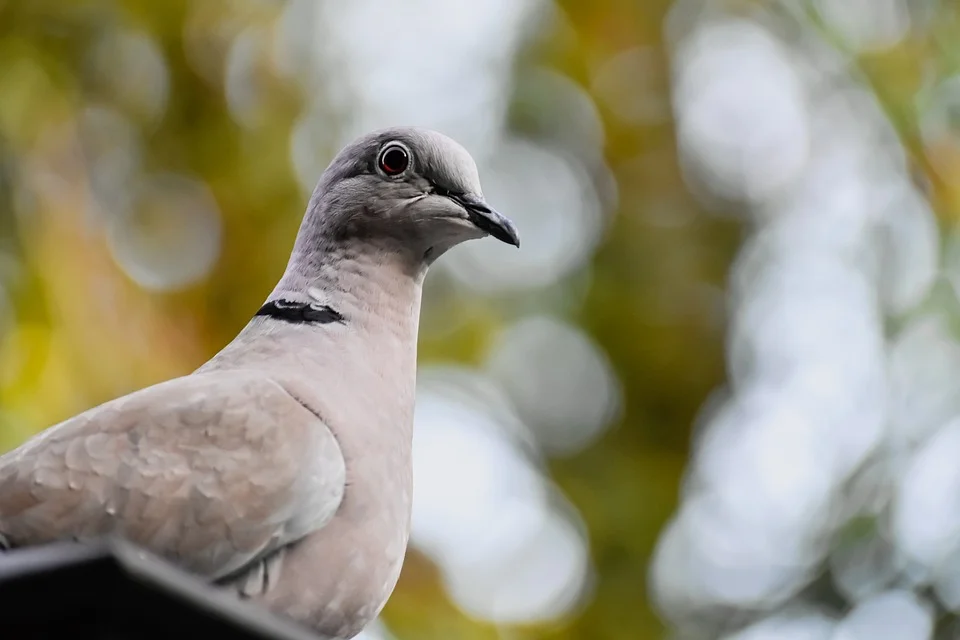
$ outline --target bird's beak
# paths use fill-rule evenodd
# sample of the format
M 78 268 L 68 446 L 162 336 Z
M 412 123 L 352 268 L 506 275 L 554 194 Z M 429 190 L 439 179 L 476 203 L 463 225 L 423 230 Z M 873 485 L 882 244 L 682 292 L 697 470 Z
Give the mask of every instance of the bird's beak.
M 520 248 L 520 239 L 515 224 L 505 216 L 492 208 L 481 197 L 470 195 L 458 195 L 453 198 L 466 210 L 469 220 L 479 229 L 501 241 Z

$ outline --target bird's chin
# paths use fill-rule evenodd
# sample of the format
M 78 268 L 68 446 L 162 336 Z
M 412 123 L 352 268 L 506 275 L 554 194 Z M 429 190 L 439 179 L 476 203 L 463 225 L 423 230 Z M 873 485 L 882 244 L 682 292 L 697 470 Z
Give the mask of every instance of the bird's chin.
M 454 247 L 466 241 L 486 237 L 488 234 L 478 228 L 462 214 L 445 216 L 431 220 L 431 228 L 425 243 L 424 260 L 429 264 Z

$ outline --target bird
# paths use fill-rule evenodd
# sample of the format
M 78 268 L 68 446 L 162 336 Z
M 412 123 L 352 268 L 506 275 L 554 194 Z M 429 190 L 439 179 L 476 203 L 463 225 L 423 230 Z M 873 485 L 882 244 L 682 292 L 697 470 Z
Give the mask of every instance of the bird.
M 343 147 L 323 172 L 309 200 L 286 269 L 265 302 L 231 342 L 196 370 L 104 403 L 46 429 L 0 457 L 0 544 L 9 549 L 116 535 L 214 585 L 329 638 L 351 638 L 377 617 L 397 584 L 410 535 L 412 492 L 412 433 L 422 284 L 429 266 L 459 243 L 489 236 L 519 248 L 521 239 L 513 222 L 486 203 L 475 161 L 464 147 L 444 134 L 418 127 L 396 127 L 369 132 Z

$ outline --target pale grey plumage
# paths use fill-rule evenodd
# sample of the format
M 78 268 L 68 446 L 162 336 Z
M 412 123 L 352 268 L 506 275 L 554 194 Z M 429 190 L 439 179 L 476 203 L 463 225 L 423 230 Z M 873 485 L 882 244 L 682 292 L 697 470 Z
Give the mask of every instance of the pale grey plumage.
M 255 317 L 231 343 L 194 374 L 168 381 L 103 404 L 51 428 L 0 458 L 0 536 L 13 546 L 28 546 L 56 540 L 119 534 L 192 571 L 330 636 L 350 638 L 378 614 L 396 583 L 408 540 L 412 485 L 411 448 L 417 336 L 422 278 L 430 262 L 459 242 L 489 234 L 518 245 L 513 225 L 484 203 L 475 165 L 467 152 L 450 139 L 428 130 L 401 128 L 375 132 L 344 148 L 324 173 L 310 201 L 286 271 L 267 302 L 276 303 L 269 314 Z M 382 152 L 396 145 L 407 152 L 410 166 L 398 175 L 388 175 L 379 164 Z M 283 308 L 300 303 L 328 313 L 323 321 L 284 320 Z

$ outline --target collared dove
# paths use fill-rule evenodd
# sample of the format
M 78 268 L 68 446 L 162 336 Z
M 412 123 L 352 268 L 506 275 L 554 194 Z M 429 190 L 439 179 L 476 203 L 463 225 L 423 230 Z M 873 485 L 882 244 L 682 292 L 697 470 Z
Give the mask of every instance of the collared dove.
M 397 583 L 409 536 L 412 483 L 411 452 L 417 340 L 422 281 L 428 266 L 444 252 L 463 241 L 489 235 L 519 247 L 516 227 L 483 200 L 476 164 L 465 149 L 443 134 L 416 128 L 393 128 L 366 135 L 344 148 L 325 171 L 310 200 L 284 275 L 261 309 L 233 341 L 194 373 L 161 383 L 108 402 L 50 428 L 0 458 L 0 543 L 13 548 L 67 539 L 84 540 L 105 535 L 119 535 L 200 576 L 332 637 L 351 638 L 377 616 Z

